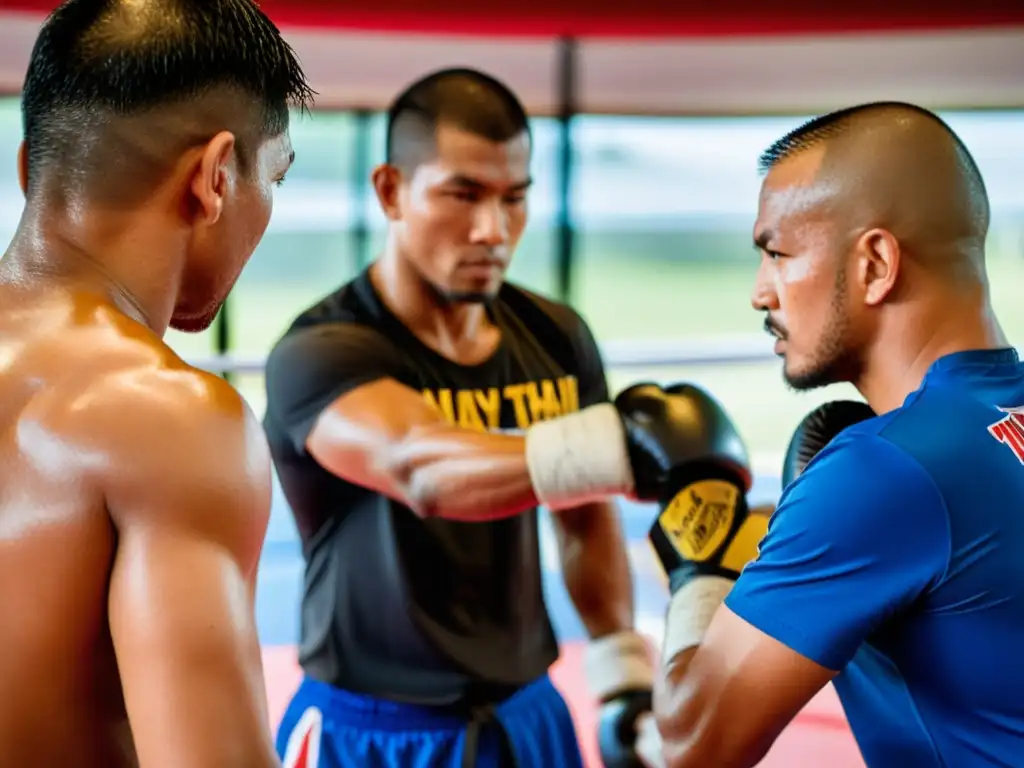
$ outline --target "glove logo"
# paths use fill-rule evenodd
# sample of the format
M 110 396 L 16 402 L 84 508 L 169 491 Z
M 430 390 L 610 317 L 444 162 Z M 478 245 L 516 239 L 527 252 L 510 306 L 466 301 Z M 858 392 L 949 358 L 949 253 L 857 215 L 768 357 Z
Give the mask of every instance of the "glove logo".
M 692 562 L 702 562 L 710 558 L 721 546 L 731 530 L 735 518 L 739 492 L 735 485 L 719 480 L 702 480 L 691 484 L 678 493 L 666 507 L 659 517 L 659 524 L 671 544 L 683 558 Z

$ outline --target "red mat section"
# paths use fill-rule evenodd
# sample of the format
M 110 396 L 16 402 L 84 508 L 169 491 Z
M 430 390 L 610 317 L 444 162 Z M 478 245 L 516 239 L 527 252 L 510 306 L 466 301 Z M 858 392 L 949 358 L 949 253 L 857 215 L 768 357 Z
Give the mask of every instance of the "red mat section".
M 760 765 L 770 768 L 864 768 L 864 763 L 847 725 L 834 691 L 829 686 L 812 701 L 780 737 L 770 753 Z M 563 646 L 561 658 L 552 670 L 553 679 L 567 699 L 576 721 L 587 768 L 601 768 L 594 744 L 595 709 L 587 694 L 582 672 L 582 643 L 573 643 Z M 294 647 L 265 647 L 263 652 L 271 721 L 276 727 L 301 676 Z

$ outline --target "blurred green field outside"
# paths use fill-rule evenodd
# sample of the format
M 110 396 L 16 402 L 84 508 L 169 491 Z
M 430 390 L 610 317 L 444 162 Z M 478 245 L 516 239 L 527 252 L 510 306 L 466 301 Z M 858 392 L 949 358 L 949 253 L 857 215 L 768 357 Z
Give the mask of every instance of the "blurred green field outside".
M 702 117 L 583 116 L 574 119 L 572 129 L 573 180 L 569 209 L 576 231 L 570 302 L 587 319 L 600 343 L 633 340 L 716 340 L 724 351 L 736 337 L 760 337 L 762 318 L 750 308 L 749 297 L 758 260 L 750 241 L 760 183 L 755 158 L 769 143 L 802 121 L 800 116 Z M 298 156 L 285 185 L 276 192 L 272 225 L 226 305 L 231 354 L 261 360 L 298 312 L 352 278 L 380 248 L 384 220 L 367 182 L 370 167 L 383 160 L 385 122 L 382 114 L 371 115 L 364 135 L 355 113 L 319 111 L 294 118 L 290 132 Z M 1024 110 L 943 113 L 978 160 L 994 208 L 988 251 L 993 303 L 1011 341 L 1024 346 L 1024 304 L 1019 299 L 1024 271 Z M 801 394 L 790 392 L 781 381 L 779 360 L 744 365 L 680 366 L 650 370 L 608 370 L 613 391 L 641 379 L 698 381 L 717 394 L 738 421 L 754 454 L 769 462 L 783 451 L 792 428 L 806 411 L 825 399 L 856 396 L 848 386 Z M 508 279 L 547 295 L 557 295 L 555 217 L 559 206 L 559 127 L 553 119 L 533 120 L 534 155 L 529 224 Z M 14 161 L 22 131 L 18 98 L 0 99 L 0 155 Z M 17 224 L 23 199 L 14 174 L 0 175 L 0 238 L 9 238 Z M 169 334 L 170 344 L 188 359 L 208 358 L 215 351 L 214 330 L 198 335 Z M 233 378 L 258 413 L 263 411 L 263 384 L 259 374 Z M 363 225 L 370 231 L 362 246 L 354 234 Z
M 749 294 L 758 259 L 744 241 L 742 258 L 711 260 L 689 258 L 674 253 L 694 242 L 685 232 L 653 242 L 651 237 L 581 238 L 581 253 L 573 304 L 587 319 L 599 341 L 634 339 L 720 339 L 724 347 L 738 336 L 759 335 L 762 317 L 750 308 Z M 858 396 L 852 388 L 844 385 L 808 393 L 793 393 L 782 382 L 778 360 L 755 364 L 681 366 L 608 371 L 613 392 L 639 380 L 691 380 L 705 385 L 721 399 L 739 424 L 754 455 L 768 462 L 784 451 L 792 429 L 804 413 L 827 399 Z M 233 295 L 231 306 L 232 347 L 247 356 L 263 356 L 298 312 L 351 277 L 355 269 L 343 259 L 326 273 L 334 273 L 330 279 L 294 275 L 306 271 L 296 264 L 293 269 L 274 276 L 256 260 Z M 1024 284 L 1024 255 L 1012 248 L 990 253 L 990 273 L 994 305 L 1005 329 L 1015 343 L 1024 343 L 1024 303 L 1019 301 L 1019 287 Z M 543 292 L 551 291 L 550 259 L 537 259 L 525 250 L 511 278 Z M 264 404 L 262 377 L 247 374 L 234 381 L 259 414 Z M 173 342 L 187 355 L 209 355 L 209 338 L 174 335 Z M 314 262 L 325 252 L 312 250 Z M 746 236 L 736 232 L 736 241 Z M 294 234 L 288 238 L 294 248 Z

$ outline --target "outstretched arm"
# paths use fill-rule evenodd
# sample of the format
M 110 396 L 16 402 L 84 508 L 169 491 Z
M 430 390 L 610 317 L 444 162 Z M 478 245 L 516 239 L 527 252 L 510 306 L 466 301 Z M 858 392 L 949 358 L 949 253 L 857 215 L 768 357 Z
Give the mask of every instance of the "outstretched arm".
M 632 477 L 621 418 L 608 402 L 576 413 L 573 398 L 558 391 L 554 382 L 538 383 L 536 393 L 518 388 L 424 394 L 402 382 L 410 379 L 401 353 L 387 337 L 372 329 L 350 324 L 317 327 L 285 339 L 272 353 L 267 369 L 268 418 L 287 432 L 297 450 L 310 453 L 323 468 L 350 482 L 388 495 L 421 515 L 469 521 L 510 517 L 541 502 L 560 510 L 632 490 Z M 499 410 L 504 402 L 517 413 L 526 435 L 497 433 Z
M 117 532 L 117 549 L 109 590 L 109 620 L 130 721 L 141 764 L 150 768 L 255 768 L 278 765 L 271 738 L 253 604 L 256 570 L 270 512 L 270 462 L 259 426 L 235 391 L 220 380 L 195 371 L 154 374 L 120 396 L 120 415 L 103 429 L 113 441 L 111 472 L 106 484 L 108 509 Z
M 537 505 L 538 499 L 530 477 L 524 436 L 488 433 L 450 424 L 441 412 L 431 407 L 421 394 L 389 377 L 360 387 L 336 399 L 322 413 L 305 443 L 309 452 L 325 469 L 354 483 L 382 492 L 425 516 L 482 520 L 511 516 Z

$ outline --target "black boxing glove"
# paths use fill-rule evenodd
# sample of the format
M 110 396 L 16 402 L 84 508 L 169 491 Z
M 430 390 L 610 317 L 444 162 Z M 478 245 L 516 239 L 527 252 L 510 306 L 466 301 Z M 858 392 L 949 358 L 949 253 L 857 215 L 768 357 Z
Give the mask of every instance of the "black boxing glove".
M 736 577 L 731 563 L 722 563 L 721 555 L 747 515 L 745 496 L 751 481 L 746 449 L 734 425 L 719 403 L 699 387 L 681 383 L 664 389 L 647 383 L 626 389 L 615 401 L 625 421 L 638 498 L 658 501 L 662 510 L 650 531 L 649 537 L 674 590 L 698 572 Z
M 525 457 L 531 483 L 539 501 L 554 512 L 615 495 L 625 495 L 648 501 L 661 500 L 669 487 L 680 487 L 687 476 L 716 477 L 725 472 L 731 482 L 736 482 L 745 489 L 750 481 L 746 450 L 721 407 L 699 388 L 683 384 L 664 390 L 656 384 L 638 384 L 622 392 L 614 402 L 595 405 L 576 413 L 534 424 L 525 433 Z
M 801 474 L 810 462 L 831 440 L 848 427 L 875 417 L 874 411 L 865 403 L 854 401 L 834 401 L 823 404 L 806 415 L 796 429 L 791 439 L 785 456 L 782 473 L 783 490 Z
M 652 694 L 649 690 L 644 692 L 633 692 L 624 694 L 610 700 L 600 706 L 598 718 L 598 745 L 602 763 L 605 768 L 643 768 L 647 765 L 637 753 L 637 742 L 639 737 L 638 724 L 641 718 L 652 713 Z
M 746 497 L 752 479 L 746 452 L 737 429 L 719 403 L 697 386 L 680 383 L 662 391 L 650 385 L 628 389 L 616 401 L 627 425 L 639 493 L 651 488 L 661 510 L 648 535 L 668 579 L 672 598 L 667 619 L 663 658 L 667 660 L 701 641 L 712 617 L 746 564 L 757 556 L 757 547 L 767 528 L 767 517 L 749 513 Z M 652 420 L 658 431 L 645 425 Z M 642 476 L 650 485 L 641 485 Z
M 747 451 L 737 431 L 722 407 L 707 393 L 693 384 L 681 383 L 664 388 L 650 382 L 631 386 L 616 397 L 615 403 L 624 423 L 629 456 L 634 478 L 634 498 L 645 501 L 663 501 L 692 477 L 718 477 L 736 484 L 745 493 L 751 481 Z

